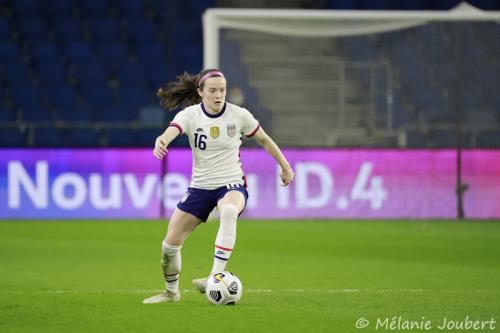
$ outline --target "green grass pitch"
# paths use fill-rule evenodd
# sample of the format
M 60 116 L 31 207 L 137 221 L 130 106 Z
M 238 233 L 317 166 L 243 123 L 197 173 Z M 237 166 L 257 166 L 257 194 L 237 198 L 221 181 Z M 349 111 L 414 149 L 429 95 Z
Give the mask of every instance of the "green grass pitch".
M 212 266 L 213 244 L 218 225 L 215 221 L 200 226 L 187 241 L 182 249 L 183 263 L 180 286 L 182 293 L 181 303 L 145 305 L 141 301 L 163 287 L 160 265 L 161 242 L 166 228 L 166 222 L 150 221 L 14 221 L 0 223 L 0 332 L 288 332 L 354 332 L 403 331 L 403 327 L 376 326 L 378 320 L 401 325 L 405 322 L 432 321 L 432 332 L 439 331 L 438 327 L 444 319 L 462 322 L 466 319 L 484 321 L 500 321 L 500 223 L 496 221 L 479 222 L 425 221 L 255 221 L 243 220 L 239 222 L 237 244 L 227 269 L 241 277 L 244 287 L 242 300 L 237 306 L 213 306 L 190 286 L 191 279 L 204 276 Z M 499 332 L 499 323 L 483 327 L 482 332 Z M 361 317 L 370 322 L 366 328 L 355 328 Z

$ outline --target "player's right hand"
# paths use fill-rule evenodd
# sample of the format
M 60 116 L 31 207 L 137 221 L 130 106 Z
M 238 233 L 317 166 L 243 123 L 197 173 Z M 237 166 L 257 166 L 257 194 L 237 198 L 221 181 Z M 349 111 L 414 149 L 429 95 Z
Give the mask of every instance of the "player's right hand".
M 165 141 L 162 140 L 161 137 L 157 137 L 156 141 L 155 142 L 155 147 L 153 151 L 153 155 L 157 158 L 161 160 L 162 160 L 167 153 L 168 151 Z

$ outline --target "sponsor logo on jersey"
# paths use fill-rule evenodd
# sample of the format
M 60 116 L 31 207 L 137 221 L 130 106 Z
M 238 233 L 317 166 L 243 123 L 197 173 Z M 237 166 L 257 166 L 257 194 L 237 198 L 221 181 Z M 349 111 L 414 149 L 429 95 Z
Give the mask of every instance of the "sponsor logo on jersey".
M 233 137 L 236 133 L 236 124 L 234 123 L 230 123 L 232 124 L 227 124 L 227 133 L 229 137 Z
M 210 135 L 213 139 L 217 139 L 218 138 L 220 134 L 220 130 L 218 126 L 212 126 L 214 127 L 210 127 Z
M 203 132 L 203 129 L 201 128 L 197 128 L 196 132 Z

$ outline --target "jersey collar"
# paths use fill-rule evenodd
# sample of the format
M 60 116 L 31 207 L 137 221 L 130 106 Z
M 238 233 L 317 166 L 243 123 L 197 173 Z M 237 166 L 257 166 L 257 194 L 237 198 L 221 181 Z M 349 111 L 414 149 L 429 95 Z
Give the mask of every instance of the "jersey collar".
M 207 112 L 205 108 L 203 103 L 201 103 L 201 108 L 205 115 L 210 118 L 217 118 L 221 116 L 222 116 L 226 109 L 227 103 L 225 102 L 223 107 L 221 111 L 219 113 L 215 114 L 211 114 Z

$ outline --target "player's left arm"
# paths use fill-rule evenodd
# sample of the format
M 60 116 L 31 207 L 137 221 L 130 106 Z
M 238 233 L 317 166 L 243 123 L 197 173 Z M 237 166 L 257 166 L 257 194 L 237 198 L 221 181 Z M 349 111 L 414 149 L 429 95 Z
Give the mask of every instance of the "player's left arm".
M 260 146 L 262 146 L 277 162 L 280 166 L 282 171 L 280 175 L 283 185 L 286 186 L 292 182 L 294 178 L 294 172 L 289 163 L 278 146 L 266 132 L 260 127 L 257 131 L 253 136 Z

